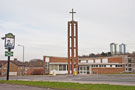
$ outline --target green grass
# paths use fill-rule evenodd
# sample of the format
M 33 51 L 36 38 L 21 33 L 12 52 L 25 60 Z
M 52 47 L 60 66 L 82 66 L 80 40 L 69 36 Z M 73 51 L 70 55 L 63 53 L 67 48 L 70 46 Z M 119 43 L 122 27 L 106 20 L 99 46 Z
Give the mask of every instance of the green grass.
M 13 80 L 5 81 L 7 80 L 0 80 L 1 85 L 2 84 L 6 83 L 7 84 L 25 85 L 32 86 L 40 87 L 55 88 L 60 89 L 73 90 L 71 89 L 84 90 L 135 90 L 135 86 L 125 86 L 115 85 L 101 84 L 83 84 L 75 83 L 61 82 L 55 82 L 41 81 L 27 81 Z

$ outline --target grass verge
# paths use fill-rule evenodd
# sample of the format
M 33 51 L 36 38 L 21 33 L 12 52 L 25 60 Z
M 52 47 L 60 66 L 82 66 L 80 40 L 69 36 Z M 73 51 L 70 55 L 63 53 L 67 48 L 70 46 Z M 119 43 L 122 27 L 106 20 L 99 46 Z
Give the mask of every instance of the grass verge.
M 24 85 L 32 86 L 41 87 L 53 88 L 60 89 L 64 89 L 69 90 L 73 89 L 82 90 L 135 90 L 135 86 L 125 86 L 115 85 L 101 84 L 85 84 L 75 83 L 61 82 L 55 82 L 41 81 L 27 81 L 13 80 L 5 81 L 7 80 L 0 80 L 0 84 L 9 84 Z

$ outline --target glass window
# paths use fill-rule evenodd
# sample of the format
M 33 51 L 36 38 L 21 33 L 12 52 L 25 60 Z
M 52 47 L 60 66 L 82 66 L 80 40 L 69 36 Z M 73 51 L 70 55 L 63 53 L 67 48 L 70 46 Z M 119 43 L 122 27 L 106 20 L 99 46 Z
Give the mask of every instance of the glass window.
M 50 65 L 51 70 L 58 70 L 58 65 Z
M 129 57 L 128 62 L 129 63 L 131 63 L 131 59 Z
M 66 71 L 66 65 L 59 65 L 59 71 Z
M 87 67 L 87 70 L 89 70 L 89 67 Z
M 128 67 L 131 67 L 131 64 L 128 64 Z
M 128 71 L 132 71 L 132 68 L 128 68 Z
M 82 67 L 80 67 L 80 70 L 82 70 Z

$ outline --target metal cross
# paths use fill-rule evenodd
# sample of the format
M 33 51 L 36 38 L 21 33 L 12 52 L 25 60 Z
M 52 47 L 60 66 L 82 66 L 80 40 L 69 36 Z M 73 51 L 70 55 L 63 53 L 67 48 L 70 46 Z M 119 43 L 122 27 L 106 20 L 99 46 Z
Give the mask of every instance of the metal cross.
M 74 15 L 73 17 L 74 13 L 77 13 L 73 11 L 73 10 L 72 8 L 72 12 L 68 12 L 72 14 L 72 21 L 74 21 Z

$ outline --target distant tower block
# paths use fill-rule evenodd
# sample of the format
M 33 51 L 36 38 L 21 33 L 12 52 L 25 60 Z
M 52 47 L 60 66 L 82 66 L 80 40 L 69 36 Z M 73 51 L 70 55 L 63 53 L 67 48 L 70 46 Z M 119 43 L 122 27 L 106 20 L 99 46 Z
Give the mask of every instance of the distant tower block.
M 123 43 L 119 45 L 119 50 L 120 54 L 126 54 L 126 44 Z
M 74 13 L 77 13 L 73 11 L 73 10 L 72 8 L 72 12 L 70 12 L 72 15 L 72 20 L 68 22 L 68 73 L 69 75 L 71 70 L 73 75 L 74 70 L 77 70 L 78 72 L 78 22 L 76 21 L 74 21 L 74 15 L 73 17 Z
M 116 55 L 117 53 L 117 44 L 113 43 L 111 43 L 110 46 L 110 50 L 111 54 Z

